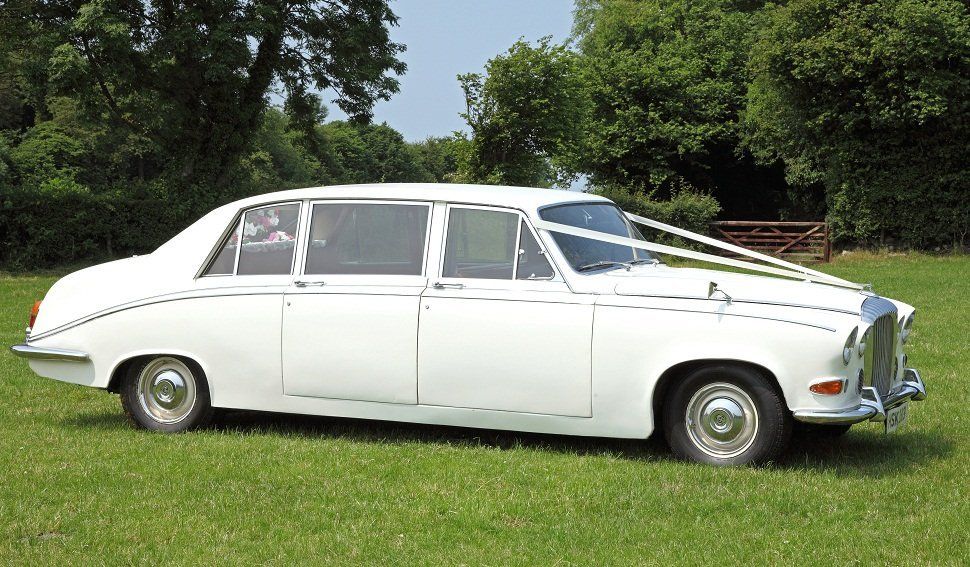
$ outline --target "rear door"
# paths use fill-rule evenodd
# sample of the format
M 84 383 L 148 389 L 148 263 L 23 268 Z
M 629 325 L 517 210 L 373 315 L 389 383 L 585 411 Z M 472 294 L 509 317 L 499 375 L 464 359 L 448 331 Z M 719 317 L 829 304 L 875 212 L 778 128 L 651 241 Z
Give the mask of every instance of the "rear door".
M 428 284 L 425 274 L 426 252 L 431 216 L 431 203 L 383 201 L 323 201 L 312 203 L 305 239 L 307 243 L 295 281 L 286 292 L 283 310 L 282 363 L 285 395 L 410 404 L 417 404 L 417 331 L 420 296 Z

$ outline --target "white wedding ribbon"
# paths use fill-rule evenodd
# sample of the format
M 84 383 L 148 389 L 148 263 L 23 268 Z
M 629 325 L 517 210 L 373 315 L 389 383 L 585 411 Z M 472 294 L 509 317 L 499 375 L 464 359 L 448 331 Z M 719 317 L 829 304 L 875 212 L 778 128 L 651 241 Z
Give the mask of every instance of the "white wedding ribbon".
M 533 224 L 537 229 L 564 234 L 681 257 L 692 259 L 785 277 L 810 281 L 854 289 L 864 289 L 863 285 L 852 282 L 826 274 L 724 242 L 629 213 L 624 213 L 634 222 L 716 247 L 734 252 L 747 257 L 760 260 L 787 268 L 783 269 L 675 247 L 576 227 L 537 219 Z

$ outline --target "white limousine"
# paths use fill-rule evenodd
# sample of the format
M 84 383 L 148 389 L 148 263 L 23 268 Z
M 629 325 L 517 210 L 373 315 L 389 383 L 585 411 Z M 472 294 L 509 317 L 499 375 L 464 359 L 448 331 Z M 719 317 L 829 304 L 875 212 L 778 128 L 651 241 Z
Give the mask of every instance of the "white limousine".
M 912 306 L 877 296 L 863 286 L 621 211 L 610 200 L 587 194 L 546 189 L 420 184 L 386 184 L 300 189 L 247 198 L 213 210 L 152 253 L 84 269 L 60 279 L 34 308 L 24 343 L 10 347 L 42 376 L 119 393 L 123 407 L 135 425 L 173 433 L 202 425 L 218 407 L 590 436 L 644 438 L 661 429 L 676 455 L 710 464 L 734 464 L 770 461 L 784 449 L 794 428 L 839 435 L 854 423 L 873 419 L 891 432 L 906 419 L 909 401 L 925 398 L 924 384 L 903 353 L 915 317 Z M 764 263 L 729 259 L 649 242 L 637 224 L 745 254 Z M 660 255 L 680 256 L 767 273 L 763 275 L 667 266 Z

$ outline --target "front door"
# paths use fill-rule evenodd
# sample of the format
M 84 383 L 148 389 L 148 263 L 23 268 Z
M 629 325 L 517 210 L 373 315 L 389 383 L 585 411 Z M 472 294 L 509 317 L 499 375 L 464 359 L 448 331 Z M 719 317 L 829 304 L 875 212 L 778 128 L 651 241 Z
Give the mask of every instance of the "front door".
M 453 205 L 448 208 L 445 244 L 437 276 L 431 278 L 422 298 L 418 342 L 418 400 L 419 404 L 570 416 L 591 417 L 591 342 L 593 307 L 591 297 L 571 293 L 554 268 L 521 213 L 502 209 Z
M 312 205 L 300 273 L 286 292 L 283 309 L 282 363 L 285 395 L 410 404 L 417 403 L 417 331 L 420 297 L 428 282 L 424 274 L 431 207 L 430 203 L 364 201 L 360 202 L 323 201 Z

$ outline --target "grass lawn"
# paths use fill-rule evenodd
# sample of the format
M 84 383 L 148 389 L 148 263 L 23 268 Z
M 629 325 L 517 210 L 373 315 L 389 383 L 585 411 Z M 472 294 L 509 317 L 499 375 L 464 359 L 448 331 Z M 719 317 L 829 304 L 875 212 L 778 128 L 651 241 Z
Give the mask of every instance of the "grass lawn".
M 970 419 L 966 413 L 970 400 L 970 257 L 852 255 L 840 258 L 822 269 L 856 281 L 872 282 L 879 293 L 917 305 L 919 312 L 909 357 L 927 381 L 930 399 L 911 406 L 909 424 L 895 436 L 885 436 L 877 424 L 860 424 L 839 442 L 797 444 L 781 462 L 771 467 L 722 469 L 677 462 L 656 442 L 604 440 L 248 413 L 227 415 L 212 429 L 181 435 L 150 434 L 127 426 L 116 395 L 38 378 L 4 347 L 22 340 L 28 306 L 50 286 L 55 276 L 0 276 L 0 564 L 179 563 L 219 564 L 292 563 L 310 557 L 333 564 L 416 563 L 477 564 L 782 563 L 966 563 L 970 557 Z

